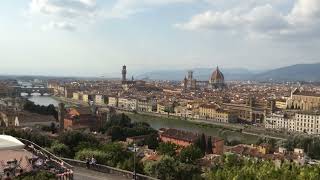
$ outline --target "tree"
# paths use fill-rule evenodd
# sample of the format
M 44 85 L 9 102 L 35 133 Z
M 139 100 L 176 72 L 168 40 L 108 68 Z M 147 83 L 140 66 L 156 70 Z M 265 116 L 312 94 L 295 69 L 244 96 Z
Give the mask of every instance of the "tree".
M 152 134 L 146 137 L 144 141 L 144 144 L 148 146 L 149 149 L 153 149 L 153 150 L 157 149 L 159 145 L 158 134 L 154 133 L 155 134 Z
M 208 138 L 208 139 L 206 151 L 207 154 L 212 154 L 213 152 L 212 139 L 210 135 Z
M 184 163 L 193 164 L 195 164 L 195 160 L 196 160 L 202 157 L 202 153 L 200 149 L 197 147 L 193 145 L 191 145 L 187 147 L 182 149 L 179 155 L 179 160 Z
M 55 134 L 57 130 L 55 123 L 52 122 L 50 126 L 50 130 L 52 134 Z
M 160 143 L 158 148 L 157 149 L 158 152 L 163 155 L 174 156 L 176 154 L 177 146 L 174 144 L 169 142 L 167 143 Z
M 106 161 L 107 165 L 113 166 L 114 167 L 118 165 L 123 162 L 130 157 L 130 154 L 122 144 L 116 142 L 114 143 L 110 143 L 103 145 L 101 149 L 106 155 Z
M 84 149 L 79 151 L 78 151 L 75 156 L 75 159 L 81 160 L 83 161 L 87 159 L 85 158 L 89 158 L 94 157 L 97 161 L 98 164 L 102 164 L 109 165 L 108 162 L 108 157 L 106 153 L 100 150 Z
M 108 135 L 112 137 L 112 141 L 121 140 L 125 140 L 125 139 L 122 128 L 119 126 L 112 126 L 112 127 L 108 129 L 107 134 Z
M 69 147 L 64 144 L 57 142 L 59 141 L 54 141 L 51 146 L 49 150 L 54 154 L 60 157 L 70 157 L 70 151 Z
M 204 134 L 202 132 L 202 135 L 196 140 L 195 145 L 200 149 L 203 154 L 205 154 L 207 145 L 206 144 L 206 139 Z
M 201 171 L 200 167 L 197 166 L 192 164 L 181 163 L 177 163 L 175 169 L 176 172 L 175 179 L 180 180 L 199 180 L 204 179 L 201 176 Z
M 99 146 L 99 142 L 93 135 L 86 133 L 78 131 L 68 131 L 60 134 L 58 138 L 59 141 L 69 147 L 71 152 L 71 156 L 73 156 L 75 153 L 79 144 L 82 142 L 87 142 L 91 144 L 93 146 Z
M 154 162 L 153 161 L 145 163 L 144 169 L 145 173 L 149 175 L 157 178 L 163 180 L 185 180 L 202 179 L 200 175 L 201 172 L 199 167 L 191 164 L 182 163 L 178 161 L 176 161 L 173 157 L 165 156 L 158 160 L 160 161 Z
M 153 173 L 155 173 L 151 175 L 154 176 L 162 180 L 172 180 L 177 179 L 174 177 L 178 174 L 177 173 L 175 168 L 177 167 L 177 163 L 174 158 L 168 156 L 164 156 L 159 162 L 153 164 L 153 165 L 151 168 Z

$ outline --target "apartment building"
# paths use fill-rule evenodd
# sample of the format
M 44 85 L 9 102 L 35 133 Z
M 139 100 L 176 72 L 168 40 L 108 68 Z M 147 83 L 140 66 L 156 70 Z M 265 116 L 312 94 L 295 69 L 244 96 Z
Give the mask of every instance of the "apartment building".
M 266 116 L 265 127 L 271 129 L 279 129 L 295 132 L 311 134 L 320 134 L 320 113 L 310 113 L 301 112 L 297 113 L 293 116 L 288 116 L 285 114 L 272 114 L 267 117 Z
M 118 98 L 116 97 L 110 97 L 112 96 L 108 97 L 108 105 L 114 107 L 118 107 Z
M 208 120 L 219 122 L 229 123 L 238 121 L 237 120 L 237 114 L 223 109 L 214 104 L 202 104 L 201 106 L 200 104 L 199 110 L 200 118 L 204 118 Z

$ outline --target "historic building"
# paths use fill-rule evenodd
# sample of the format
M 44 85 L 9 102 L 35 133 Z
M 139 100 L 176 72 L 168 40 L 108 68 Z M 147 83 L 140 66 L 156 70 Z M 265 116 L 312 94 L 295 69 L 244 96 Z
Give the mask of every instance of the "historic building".
M 181 130 L 173 129 L 160 129 L 159 133 L 161 141 L 164 142 L 169 142 L 177 145 L 182 147 L 186 147 L 191 145 L 195 143 L 201 136 L 201 134 L 195 133 L 190 132 Z M 216 137 L 212 137 L 212 149 L 214 154 L 223 154 L 224 148 L 224 140 L 220 138 Z M 206 139 L 208 138 L 207 136 Z
M 184 91 L 190 90 L 205 89 L 222 89 L 226 87 L 223 73 L 219 70 L 218 66 L 214 72 L 213 72 L 208 81 L 199 81 L 193 78 L 193 71 L 188 71 L 188 76 L 184 78 L 182 85 L 183 84 Z
M 211 89 L 221 89 L 225 88 L 226 84 L 225 86 L 224 76 L 223 73 L 219 70 L 218 65 L 216 69 L 213 73 L 212 72 L 211 79 L 210 77 L 208 88 Z
M 266 119 L 265 123 L 265 127 L 271 129 L 285 130 L 295 132 L 311 134 L 320 134 L 320 114 L 318 113 L 313 113 L 309 112 L 309 113 L 300 112 L 298 113 L 293 114 L 295 115 L 281 114 L 272 114 L 267 116 Z
M 110 119 L 111 114 L 111 110 L 108 108 L 99 108 L 92 106 L 91 107 L 73 108 L 69 108 L 65 110 L 65 114 L 63 118 L 63 129 L 85 129 L 96 130 L 102 127 L 104 127 L 105 123 Z
M 275 101 L 270 100 L 262 103 L 256 102 L 256 98 L 250 97 L 245 104 L 227 103 L 223 103 L 222 107 L 230 110 L 231 111 L 236 112 L 237 115 L 239 120 L 241 120 L 252 123 L 261 123 L 263 122 L 266 115 L 271 113 L 275 111 Z
M 238 118 L 236 113 L 231 111 L 225 110 L 214 104 L 201 104 L 199 108 L 199 112 L 200 118 L 204 118 L 207 120 L 219 122 L 228 123 L 234 123 L 237 121 L 237 117 Z
M 296 109 L 306 111 L 310 111 L 320 109 L 320 94 L 318 94 L 311 92 L 301 91 L 298 89 L 294 89 L 296 90 L 292 91 L 291 96 L 287 101 L 287 108 L 290 109 Z
M 132 75 L 132 79 L 131 80 L 127 80 L 127 72 L 126 65 L 123 65 L 122 72 L 122 81 L 121 81 L 123 89 L 126 90 L 128 90 L 136 84 L 136 80 L 135 82 Z

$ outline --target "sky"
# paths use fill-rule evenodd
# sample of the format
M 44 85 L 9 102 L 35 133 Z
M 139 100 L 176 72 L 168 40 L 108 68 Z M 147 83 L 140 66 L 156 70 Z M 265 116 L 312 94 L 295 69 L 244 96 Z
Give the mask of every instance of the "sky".
M 0 74 L 47 75 L 72 76 L 117 76 L 121 71 L 122 65 L 126 64 L 129 72 L 139 73 L 148 72 L 159 69 L 184 69 L 214 67 L 218 66 L 224 68 L 243 68 L 257 70 L 270 69 L 300 63 L 315 63 L 320 62 L 319 56 L 320 40 L 320 0 L 314 0 L 148 0 L 11 0 L 0 2 Z

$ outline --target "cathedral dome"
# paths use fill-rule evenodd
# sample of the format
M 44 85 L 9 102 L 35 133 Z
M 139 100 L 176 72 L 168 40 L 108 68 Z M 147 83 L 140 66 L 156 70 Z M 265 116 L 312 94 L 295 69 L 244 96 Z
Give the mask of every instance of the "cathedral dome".
M 211 83 L 224 83 L 224 76 L 222 72 L 220 71 L 218 67 L 216 69 L 212 74 L 210 80 Z

